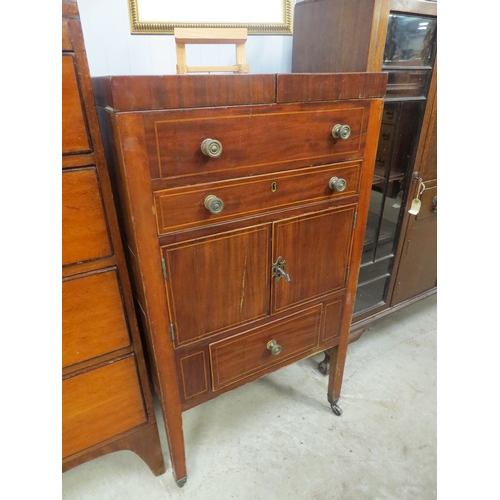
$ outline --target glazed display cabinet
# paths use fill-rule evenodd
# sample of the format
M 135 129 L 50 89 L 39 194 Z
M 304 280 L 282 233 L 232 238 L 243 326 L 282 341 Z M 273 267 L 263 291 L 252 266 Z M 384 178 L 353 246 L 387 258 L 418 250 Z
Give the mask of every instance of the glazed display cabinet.
M 377 150 L 362 258 L 351 327 L 351 341 L 357 339 L 371 321 L 436 292 L 437 288 L 437 170 L 436 139 L 437 19 L 436 2 L 413 0 L 305 0 L 295 5 L 292 72 L 379 71 L 388 72 L 388 83 Z M 319 369 L 327 371 L 327 364 L 322 364 Z

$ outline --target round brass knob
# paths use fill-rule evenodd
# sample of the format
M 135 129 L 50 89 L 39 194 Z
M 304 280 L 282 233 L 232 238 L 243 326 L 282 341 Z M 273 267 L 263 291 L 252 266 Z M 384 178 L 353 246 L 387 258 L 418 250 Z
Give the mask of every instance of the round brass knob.
M 222 152 L 222 145 L 220 141 L 214 139 L 206 138 L 201 144 L 201 150 L 203 154 L 207 156 L 212 158 L 216 158 L 220 156 Z
M 267 349 L 271 351 L 272 354 L 276 356 L 280 354 L 282 350 L 282 346 L 278 344 L 277 343 L 275 340 L 272 340 L 267 343 Z
M 349 125 L 343 124 L 345 125 L 337 124 L 332 127 L 332 131 L 331 131 L 333 138 L 345 140 L 349 138 L 351 133 L 351 129 Z
M 330 189 L 334 191 L 341 192 L 345 190 L 347 184 L 345 179 L 339 178 L 335 176 L 329 180 L 329 185 Z
M 219 198 L 214 195 L 209 195 L 205 198 L 204 203 L 204 205 L 208 211 L 209 210 L 212 214 L 217 214 L 221 212 L 223 210 L 224 206 L 224 202 Z

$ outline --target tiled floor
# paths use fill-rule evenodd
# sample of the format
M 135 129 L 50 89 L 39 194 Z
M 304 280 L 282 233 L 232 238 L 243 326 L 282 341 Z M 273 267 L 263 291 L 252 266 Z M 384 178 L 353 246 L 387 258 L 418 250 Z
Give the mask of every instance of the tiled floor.
M 340 403 L 344 415 L 336 418 L 326 400 L 327 379 L 316 369 L 319 356 L 299 362 L 183 413 L 188 473 L 188 481 L 182 489 L 177 487 L 172 476 L 160 412 L 157 412 L 167 468 L 163 476 L 155 477 L 141 459 L 131 452 L 124 451 L 104 456 L 64 473 L 62 477 L 64 499 L 176 500 L 185 498 L 192 500 L 230 499 L 249 500 L 412 499 L 429 500 L 437 497 L 436 418 L 436 343 L 437 299 L 435 295 L 373 323 L 358 341 L 349 345 Z

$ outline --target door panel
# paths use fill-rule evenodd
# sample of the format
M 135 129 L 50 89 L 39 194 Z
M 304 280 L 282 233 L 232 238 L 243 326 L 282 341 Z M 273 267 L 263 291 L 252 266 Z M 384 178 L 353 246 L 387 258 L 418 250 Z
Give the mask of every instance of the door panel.
M 277 281 L 273 278 L 272 289 L 273 304 L 272 311 L 276 312 L 345 287 L 349 259 L 351 248 L 352 233 L 356 204 L 345 207 L 327 210 L 288 219 L 275 223 L 273 228 L 274 240 L 273 263 L 280 257 L 285 261 L 285 272 L 289 275 L 290 281 L 283 278 Z
M 166 265 L 167 286 L 171 316 L 173 320 L 177 345 L 185 344 L 234 326 L 269 315 L 270 265 L 270 224 L 265 224 L 238 231 L 234 231 L 197 239 L 164 247 L 163 252 Z

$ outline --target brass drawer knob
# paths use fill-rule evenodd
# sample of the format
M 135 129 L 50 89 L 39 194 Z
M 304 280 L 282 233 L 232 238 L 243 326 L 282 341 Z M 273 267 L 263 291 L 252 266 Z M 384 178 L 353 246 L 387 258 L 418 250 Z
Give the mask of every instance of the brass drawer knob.
M 267 348 L 272 354 L 276 356 L 280 354 L 282 350 L 282 346 L 278 344 L 277 343 L 275 340 L 270 340 L 267 344 Z
M 351 133 L 351 129 L 349 125 L 343 124 L 345 125 L 337 124 L 332 127 L 332 131 L 331 131 L 333 138 L 345 140 L 349 138 Z
M 216 158 L 220 156 L 222 152 L 222 145 L 220 141 L 214 139 L 206 138 L 201 144 L 201 150 L 203 154 L 207 156 L 212 158 Z
M 339 178 L 335 176 L 329 180 L 329 185 L 330 189 L 334 191 L 341 192 L 345 190 L 347 184 L 345 179 Z
M 223 210 L 224 206 L 224 202 L 219 198 L 214 195 L 209 195 L 205 198 L 204 203 L 204 207 L 208 210 L 213 214 L 217 214 L 221 212 Z

